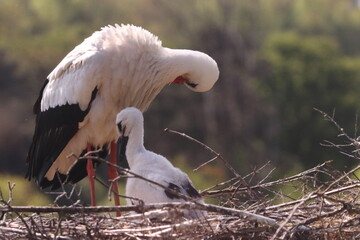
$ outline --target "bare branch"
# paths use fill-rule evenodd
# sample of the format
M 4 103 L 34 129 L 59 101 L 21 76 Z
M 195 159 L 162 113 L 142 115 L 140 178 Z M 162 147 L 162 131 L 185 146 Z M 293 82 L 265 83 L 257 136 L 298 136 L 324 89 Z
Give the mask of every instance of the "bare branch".
M 178 203 L 175 202 L 171 203 L 162 203 L 142 205 L 124 206 L 112 206 L 76 207 L 77 206 L 69 207 L 34 207 L 20 206 L 8 207 L 10 206 L 2 207 L 0 205 L 0 211 L 5 212 L 20 212 L 43 213 L 58 213 L 62 215 L 64 214 L 87 213 L 94 213 L 109 212 L 122 211 L 120 212 L 130 211 L 143 212 L 151 210 L 167 208 L 176 208 L 201 210 L 205 210 L 211 212 L 216 212 L 239 217 L 244 217 L 252 221 L 272 226 L 277 226 L 277 223 L 273 219 L 256 214 L 251 213 L 234 209 L 208 204 L 184 202 Z
M 247 182 L 242 178 L 240 174 L 238 174 L 236 170 L 229 164 L 229 162 L 224 159 L 221 155 L 205 144 L 183 133 L 166 128 L 164 131 L 182 136 L 200 145 L 207 150 L 214 154 L 216 156 L 211 160 L 219 159 L 223 162 L 226 167 L 237 177 L 248 190 L 250 194 L 254 197 L 258 198 L 256 192 L 252 191 L 249 186 Z

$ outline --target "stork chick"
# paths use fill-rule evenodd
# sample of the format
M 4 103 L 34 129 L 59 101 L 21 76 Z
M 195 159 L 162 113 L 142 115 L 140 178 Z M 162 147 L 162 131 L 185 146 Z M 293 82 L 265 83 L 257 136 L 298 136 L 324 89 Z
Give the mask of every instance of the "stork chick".
M 193 185 L 187 174 L 172 165 L 165 157 L 145 149 L 143 142 L 144 131 L 143 124 L 143 114 L 136 108 L 131 107 L 123 110 L 117 114 L 116 121 L 121 138 L 121 151 L 124 151 L 131 171 L 136 174 L 167 187 L 168 190 L 140 178 L 128 178 L 126 186 L 126 194 L 131 199 L 127 199 L 127 204 L 132 206 L 135 202 L 131 198 L 141 199 L 145 204 L 152 203 L 175 202 L 183 202 L 187 201 L 181 195 L 194 199 L 197 202 L 204 203 L 200 195 Z M 187 210 L 183 213 L 192 218 L 201 216 L 205 214 L 201 211 Z

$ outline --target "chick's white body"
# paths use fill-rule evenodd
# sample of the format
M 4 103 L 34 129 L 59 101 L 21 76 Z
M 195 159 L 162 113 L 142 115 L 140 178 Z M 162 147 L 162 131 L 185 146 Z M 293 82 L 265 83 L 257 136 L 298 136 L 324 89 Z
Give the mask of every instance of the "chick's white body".
M 164 157 L 150 151 L 143 152 L 140 152 L 134 155 L 129 158 L 127 155 L 127 159 L 132 159 L 132 163 L 128 163 L 132 172 L 167 187 L 171 183 L 178 185 L 185 185 L 189 183 L 192 184 L 187 174 L 186 174 L 179 169 L 175 167 Z M 173 202 L 185 201 L 183 198 L 169 198 L 165 193 L 163 188 L 146 181 L 136 178 L 130 178 L 127 180 L 126 191 L 126 195 L 131 197 L 140 199 L 146 203 Z M 183 195 L 188 196 L 187 192 L 182 188 L 180 188 Z M 132 205 L 132 200 L 127 198 L 127 204 Z
M 159 186 L 143 179 L 135 177 L 128 178 L 126 186 L 126 195 L 132 198 L 127 199 L 127 205 L 139 204 L 136 199 L 142 200 L 145 204 L 152 203 L 175 202 L 183 202 L 191 199 L 203 204 L 201 196 L 194 187 L 187 174 L 172 165 L 165 157 L 150 151 L 146 150 L 143 144 L 143 115 L 138 109 L 130 107 L 123 110 L 117 116 L 116 123 L 123 138 L 128 138 L 125 154 L 129 164 L 130 171 L 147 179 L 157 183 L 165 187 Z M 185 211 L 185 214 L 191 217 L 196 217 L 200 215 L 204 215 L 204 213 L 199 211 Z M 164 187 L 175 191 L 173 192 L 163 188 Z M 182 194 L 185 198 L 181 196 Z

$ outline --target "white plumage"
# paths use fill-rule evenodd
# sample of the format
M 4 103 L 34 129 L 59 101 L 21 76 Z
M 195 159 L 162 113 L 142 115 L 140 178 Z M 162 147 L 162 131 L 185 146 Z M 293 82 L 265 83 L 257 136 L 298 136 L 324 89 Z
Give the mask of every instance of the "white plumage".
M 138 109 L 131 107 L 123 110 L 116 116 L 116 121 L 121 137 L 122 147 L 126 146 L 125 154 L 130 167 L 130 171 L 136 174 L 158 183 L 195 200 L 198 202 L 203 203 L 201 196 L 193 186 L 191 181 L 187 175 L 179 169 L 173 166 L 165 157 L 150 151 L 146 150 L 143 144 L 143 136 L 144 132 L 143 125 L 143 115 Z M 130 197 L 140 199 L 146 203 L 179 202 L 183 202 L 187 200 L 158 186 L 142 179 L 138 178 L 128 178 L 126 186 L 126 195 Z M 200 214 L 205 214 L 195 211 L 186 212 L 190 217 L 195 217 Z M 132 205 L 134 200 L 127 199 L 127 204 Z
M 61 176 L 68 176 L 66 181 L 75 182 L 86 176 L 81 166 L 74 167 L 78 173 L 69 173 L 76 162 L 75 158 L 68 158 L 70 154 L 81 155 L 89 144 L 96 148 L 106 146 L 119 137 L 113 122 L 118 112 L 122 109 L 132 106 L 144 111 L 165 85 L 172 83 L 182 83 L 195 92 L 202 92 L 211 89 L 218 78 L 219 72 L 216 62 L 206 54 L 197 51 L 170 49 L 161 46 L 161 41 L 151 33 L 142 28 L 131 25 L 116 25 L 104 27 L 85 40 L 71 51 L 48 76 L 38 100 L 34 107 L 34 111 L 37 115 L 36 126 L 33 141 L 30 148 L 27 160 L 29 167 L 27 175 L 29 179 L 35 177 L 41 187 L 53 186 L 53 188 L 59 187 L 58 180 L 54 177 L 57 171 Z

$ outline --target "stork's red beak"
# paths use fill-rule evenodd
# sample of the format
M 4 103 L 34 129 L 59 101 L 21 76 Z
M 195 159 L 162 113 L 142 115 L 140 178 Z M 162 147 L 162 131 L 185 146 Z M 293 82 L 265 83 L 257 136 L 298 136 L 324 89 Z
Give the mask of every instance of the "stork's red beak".
M 173 82 L 170 83 L 173 84 L 184 84 L 185 83 L 185 79 L 181 76 L 177 77 Z

